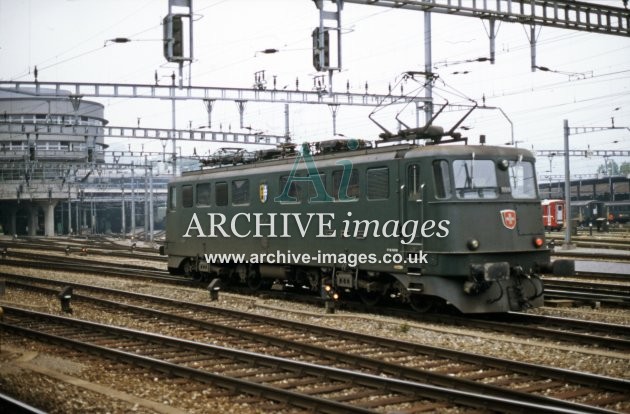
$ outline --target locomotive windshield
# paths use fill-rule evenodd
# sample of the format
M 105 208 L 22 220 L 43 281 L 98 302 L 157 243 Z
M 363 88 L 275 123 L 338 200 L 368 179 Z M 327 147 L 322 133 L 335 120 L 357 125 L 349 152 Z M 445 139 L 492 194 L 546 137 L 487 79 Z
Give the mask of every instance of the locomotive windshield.
M 456 194 L 458 198 L 463 199 L 496 198 L 498 194 L 496 170 L 495 163 L 491 160 L 478 160 L 453 160 L 453 167 Z
M 508 169 L 509 173 L 509 178 L 512 196 L 519 199 L 531 199 L 536 197 L 536 187 L 533 163 L 526 161 L 510 161 Z

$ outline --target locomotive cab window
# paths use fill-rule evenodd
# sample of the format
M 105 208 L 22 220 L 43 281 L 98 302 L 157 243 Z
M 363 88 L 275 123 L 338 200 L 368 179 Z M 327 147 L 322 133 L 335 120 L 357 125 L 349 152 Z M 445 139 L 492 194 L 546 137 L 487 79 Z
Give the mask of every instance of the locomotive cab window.
M 473 159 L 461 160 L 453 160 L 453 170 L 455 186 L 455 191 L 458 198 L 463 199 L 473 199 L 496 198 L 498 195 L 496 169 L 495 164 L 492 160 L 475 160 L 473 156 Z
M 443 199 L 450 198 L 452 193 L 451 187 L 450 176 L 449 163 L 445 160 L 435 160 L 433 163 L 433 171 L 435 186 L 435 197 L 439 199 Z
M 233 180 L 232 183 L 232 205 L 245 205 L 249 203 L 249 180 Z
M 210 183 L 201 183 L 196 185 L 196 202 L 197 206 L 206 206 L 210 205 L 210 189 L 211 191 Z
M 509 174 L 509 178 L 512 196 L 519 199 L 531 199 L 536 197 L 536 185 L 535 181 L 534 168 L 532 163 L 527 161 L 510 161 L 508 169 Z
M 175 210 L 177 205 L 176 200 L 177 202 L 177 188 L 175 187 L 170 187 L 169 190 L 169 201 L 168 205 L 170 210 Z
M 215 202 L 217 206 L 226 206 L 228 203 L 228 187 L 226 182 L 218 182 L 215 186 Z
M 193 189 L 192 185 L 183 185 L 182 188 L 182 206 L 185 208 L 189 208 L 193 206 Z

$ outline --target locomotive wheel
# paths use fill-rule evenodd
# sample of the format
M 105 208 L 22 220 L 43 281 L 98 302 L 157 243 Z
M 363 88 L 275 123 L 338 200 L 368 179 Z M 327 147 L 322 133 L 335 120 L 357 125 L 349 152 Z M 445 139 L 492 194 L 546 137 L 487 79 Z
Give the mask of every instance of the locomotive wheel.
M 423 295 L 411 294 L 409 297 L 409 302 L 413 310 L 420 313 L 426 313 L 430 311 L 433 307 L 434 303 L 432 299 L 428 297 Z
M 192 262 L 190 259 L 186 259 L 183 264 L 182 267 L 184 275 L 191 278 L 194 277 L 196 272 L 194 271 L 194 267 Z
M 251 270 L 247 276 L 247 287 L 253 291 L 257 291 L 268 287 L 268 281 L 260 276 L 260 275 L 257 271 Z
M 362 289 L 358 291 L 359 299 L 366 305 L 370 307 L 377 305 L 380 301 L 382 297 L 381 293 L 379 292 L 369 292 L 365 290 Z

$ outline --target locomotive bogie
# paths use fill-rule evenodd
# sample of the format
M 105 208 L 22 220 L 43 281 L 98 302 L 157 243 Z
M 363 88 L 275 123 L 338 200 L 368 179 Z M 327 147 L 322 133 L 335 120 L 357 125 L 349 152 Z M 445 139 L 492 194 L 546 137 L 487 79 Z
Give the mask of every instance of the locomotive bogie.
M 260 162 L 244 166 L 224 167 L 192 172 L 174 180 L 169 187 L 165 252 L 168 256 L 169 270 L 199 277 L 218 277 L 246 284 L 256 289 L 282 283 L 314 292 L 329 286 L 342 294 L 349 293 L 372 305 L 383 299 L 396 299 L 423 310 L 437 303 L 447 303 L 466 313 L 518 310 L 542 305 L 542 284 L 538 276 L 539 270 L 550 266 L 550 253 L 545 244 L 535 180 L 533 156 L 527 150 L 480 146 L 452 146 L 418 147 L 406 145 L 351 151 Z

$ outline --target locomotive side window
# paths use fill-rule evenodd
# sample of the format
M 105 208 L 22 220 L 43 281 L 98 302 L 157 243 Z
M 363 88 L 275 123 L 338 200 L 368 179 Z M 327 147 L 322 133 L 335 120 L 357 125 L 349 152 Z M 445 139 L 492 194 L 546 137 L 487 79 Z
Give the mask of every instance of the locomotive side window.
M 378 168 L 371 168 L 366 171 L 367 185 L 367 200 L 380 200 L 389 198 L 389 168 L 385 167 Z
M 451 187 L 449 166 L 447 160 L 435 160 L 433 163 L 433 169 L 435 185 L 435 196 L 439 199 L 443 199 L 450 198 L 452 192 Z
M 536 187 L 533 164 L 531 162 L 523 161 L 520 162 L 510 161 L 508 170 L 512 196 L 519 199 L 531 199 L 536 197 Z
M 169 190 L 169 209 L 171 210 L 175 210 L 177 205 L 176 200 L 177 202 L 177 191 L 176 187 L 170 187 Z
M 492 160 L 475 160 L 474 158 L 469 160 L 457 160 L 453 161 L 453 168 L 456 194 L 458 198 L 463 199 L 495 198 L 498 196 L 496 171 L 495 164 Z
M 193 189 L 192 185 L 183 185 L 182 188 L 182 206 L 186 208 L 189 208 L 193 206 Z
M 416 200 L 420 198 L 420 169 L 418 164 L 408 165 L 407 176 L 407 182 L 406 184 L 408 189 L 409 195 L 409 200 Z
M 232 205 L 245 205 L 249 203 L 249 180 L 233 180 L 232 183 Z
M 292 181 L 289 188 L 288 192 L 288 196 L 297 199 L 293 202 L 300 202 L 304 199 L 303 195 L 304 193 L 304 189 L 303 182 L 297 181 Z M 279 192 L 278 196 L 282 194 L 288 181 L 288 176 L 281 176 L 279 184 Z
M 210 194 L 211 188 L 210 183 L 201 183 L 196 185 L 196 204 L 199 206 L 206 206 L 210 205 Z
M 342 185 L 342 179 L 348 179 L 344 177 L 344 170 L 333 171 L 332 175 L 333 187 L 333 194 L 331 194 L 334 198 L 339 199 L 345 200 L 350 199 L 354 199 L 358 198 L 360 193 L 359 188 L 359 177 L 357 169 L 352 169 L 349 179 L 347 184 L 344 184 L 345 188 Z M 345 194 L 339 194 L 340 190 L 345 192 Z
M 316 198 L 320 196 L 316 187 L 313 181 L 309 181 L 308 183 L 307 192 L 307 200 L 311 201 L 309 200 L 312 198 Z M 322 173 L 319 174 L 319 175 L 321 182 L 324 186 L 324 190 L 326 190 L 327 185 L 326 184 L 326 174 Z
M 219 182 L 215 184 L 215 201 L 217 206 L 226 206 L 228 203 L 228 186 L 226 182 Z

